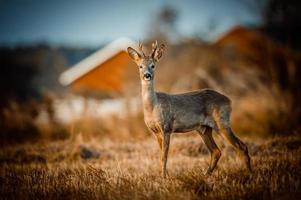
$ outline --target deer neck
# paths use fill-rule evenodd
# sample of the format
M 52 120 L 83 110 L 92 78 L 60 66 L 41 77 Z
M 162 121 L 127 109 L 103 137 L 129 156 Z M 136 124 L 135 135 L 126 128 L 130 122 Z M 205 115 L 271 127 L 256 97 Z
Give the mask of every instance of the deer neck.
M 153 110 L 158 101 L 157 98 L 157 96 L 154 90 L 154 85 L 153 81 L 147 82 L 142 81 L 142 97 L 143 109 L 145 114 L 152 113 Z

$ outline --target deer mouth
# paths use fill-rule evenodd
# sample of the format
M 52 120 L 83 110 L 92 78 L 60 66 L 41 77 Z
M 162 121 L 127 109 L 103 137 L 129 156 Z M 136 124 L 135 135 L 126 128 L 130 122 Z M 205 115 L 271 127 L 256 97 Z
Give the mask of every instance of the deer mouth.
M 143 77 L 145 79 L 143 80 L 150 81 L 152 79 L 152 75 L 149 73 L 145 73 Z

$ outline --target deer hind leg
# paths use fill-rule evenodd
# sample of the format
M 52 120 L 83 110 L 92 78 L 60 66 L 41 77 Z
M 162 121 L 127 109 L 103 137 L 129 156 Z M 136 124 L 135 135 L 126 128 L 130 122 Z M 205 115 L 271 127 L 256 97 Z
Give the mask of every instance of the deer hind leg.
M 210 175 L 212 173 L 216 166 L 221 156 L 221 152 L 215 142 L 212 136 L 212 128 L 210 127 L 205 127 L 205 130 L 199 129 L 197 130 L 200 135 L 202 138 L 205 144 L 209 150 L 211 155 L 211 159 L 210 164 L 207 170 L 206 175 Z
M 225 133 L 223 134 L 228 140 L 238 151 L 242 157 L 247 168 L 250 172 L 252 172 L 251 163 L 251 159 L 249 155 L 247 145 L 244 143 L 237 137 L 236 136 L 232 130 L 231 127 L 228 127 L 228 129 L 222 133 Z
M 218 127 L 218 131 L 223 137 L 227 139 L 230 144 L 237 150 L 242 157 L 247 168 L 250 172 L 252 171 L 251 166 L 251 159 L 249 155 L 247 145 L 242 142 L 235 134 L 232 130 L 227 119 L 219 118 L 216 122 Z

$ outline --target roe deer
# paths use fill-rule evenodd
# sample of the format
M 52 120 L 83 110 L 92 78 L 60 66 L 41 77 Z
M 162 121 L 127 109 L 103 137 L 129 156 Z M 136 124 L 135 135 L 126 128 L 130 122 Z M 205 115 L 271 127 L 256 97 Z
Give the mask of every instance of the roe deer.
M 212 136 L 212 129 L 224 136 L 242 155 L 247 168 L 251 171 L 251 161 L 248 152 L 247 146 L 239 139 L 235 135 L 230 126 L 231 100 L 227 97 L 211 89 L 206 89 L 180 94 L 168 94 L 154 91 L 154 77 L 155 67 L 162 55 L 165 49 L 165 45 L 161 44 L 159 47 L 156 41 L 152 46 L 152 50 L 150 55 L 145 55 L 142 49 L 142 44 L 139 44 L 140 53 L 131 47 L 127 48 L 128 54 L 135 62 L 139 67 L 139 71 L 142 89 L 142 99 L 144 115 L 144 121 L 151 132 L 156 136 L 161 152 L 161 160 L 162 174 L 165 179 L 167 172 L 166 167 L 171 133 L 176 132 L 186 132 L 196 130 L 202 138 L 211 154 L 211 159 L 210 164 L 205 175 L 210 175 L 214 170 L 221 155 L 221 152 L 217 146 Z

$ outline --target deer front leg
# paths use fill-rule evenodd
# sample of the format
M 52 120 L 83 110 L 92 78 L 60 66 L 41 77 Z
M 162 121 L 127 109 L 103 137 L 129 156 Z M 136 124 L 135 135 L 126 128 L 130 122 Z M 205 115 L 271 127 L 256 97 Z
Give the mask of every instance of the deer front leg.
M 159 133 L 154 133 L 154 135 L 155 135 L 159 146 L 160 154 L 161 168 L 163 168 L 162 160 L 163 158 L 163 151 L 162 147 L 163 143 L 163 136 Z
M 161 160 L 162 166 L 162 174 L 163 178 L 166 178 L 167 174 L 167 163 L 168 155 L 170 140 L 170 133 L 163 133 L 163 146 L 162 144 L 163 150 L 163 155 Z
M 156 137 L 160 150 L 161 151 L 162 151 L 162 147 L 163 143 L 162 145 L 163 139 L 162 135 L 158 133 L 154 133 L 154 134 Z

